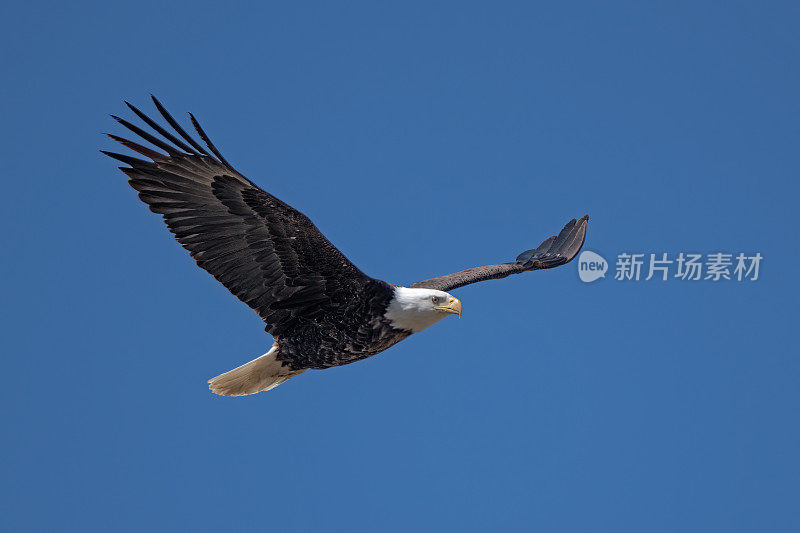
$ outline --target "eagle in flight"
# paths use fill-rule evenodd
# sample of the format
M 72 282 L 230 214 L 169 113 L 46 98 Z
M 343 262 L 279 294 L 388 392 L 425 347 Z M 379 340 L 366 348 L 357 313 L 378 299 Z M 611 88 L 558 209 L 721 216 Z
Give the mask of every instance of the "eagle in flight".
M 420 281 L 406 288 L 367 276 L 344 256 L 304 214 L 265 191 L 234 169 L 218 150 L 190 112 L 190 120 L 205 148 L 186 132 L 154 96 L 152 101 L 172 132 L 126 101 L 127 107 L 160 137 L 122 118 L 111 115 L 120 124 L 161 151 L 109 133 L 109 137 L 148 159 L 106 151 L 102 152 L 128 166 L 119 167 L 151 211 L 161 215 L 178 242 L 188 251 L 195 261 L 261 317 L 275 342 L 266 354 L 208 381 L 212 392 L 228 396 L 248 395 L 271 389 L 306 370 L 345 365 L 379 353 L 450 315 L 462 316 L 462 302 L 447 292 L 472 283 L 563 265 L 575 258 L 585 239 L 588 215 L 568 222 L 558 234 L 547 238 L 538 247 L 521 253 L 515 261 L 479 267 Z

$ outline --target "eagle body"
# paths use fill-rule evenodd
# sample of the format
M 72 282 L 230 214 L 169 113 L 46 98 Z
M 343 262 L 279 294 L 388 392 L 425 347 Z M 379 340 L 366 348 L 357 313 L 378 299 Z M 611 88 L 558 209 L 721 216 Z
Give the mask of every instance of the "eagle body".
M 148 159 L 107 151 L 102 153 L 126 164 L 122 169 L 142 201 L 155 213 L 160 214 L 178 242 L 189 252 L 193 259 L 261 317 L 275 342 L 266 354 L 208 381 L 213 392 L 223 395 L 238 396 L 269 390 L 308 369 L 321 369 L 348 364 L 378 354 L 411 335 L 417 333 L 454 313 L 461 317 L 462 303 L 447 292 L 468 284 L 525 272 L 556 267 L 571 261 L 583 245 L 589 216 L 568 222 L 559 233 L 544 240 L 537 248 L 525 251 L 512 262 L 473 268 L 417 282 L 408 287 L 391 284 L 364 274 L 339 251 L 304 214 L 264 190 L 235 170 L 225 159 L 190 112 L 189 118 L 205 147 L 186 132 L 154 96 L 151 100 L 171 131 L 126 101 L 128 108 L 158 135 L 118 117 L 112 118 L 157 149 L 109 133 L 111 138 Z
M 378 354 L 411 335 L 413 331 L 394 327 L 386 312 L 394 298 L 395 288 L 381 280 L 369 279 L 361 286 L 356 288 L 332 311 L 298 324 L 285 334 L 275 337 L 279 347 L 277 358 L 294 370 L 300 370 L 306 368 L 321 369 L 348 364 Z

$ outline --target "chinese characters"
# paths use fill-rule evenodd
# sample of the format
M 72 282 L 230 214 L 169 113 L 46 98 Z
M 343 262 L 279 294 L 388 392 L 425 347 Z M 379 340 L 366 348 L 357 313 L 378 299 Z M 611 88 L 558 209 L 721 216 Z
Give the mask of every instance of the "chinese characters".
M 745 281 L 757 281 L 763 256 L 758 252 L 750 256 L 740 253 L 734 258 L 734 254 L 721 252 L 706 254 L 680 252 L 677 256 L 670 257 L 667 253 L 656 254 L 632 253 L 623 252 L 617 256 L 616 269 L 614 279 L 620 281 L 633 281 L 657 279 L 664 281 L 673 278 L 688 281 L 709 280 L 715 282 L 726 280 Z

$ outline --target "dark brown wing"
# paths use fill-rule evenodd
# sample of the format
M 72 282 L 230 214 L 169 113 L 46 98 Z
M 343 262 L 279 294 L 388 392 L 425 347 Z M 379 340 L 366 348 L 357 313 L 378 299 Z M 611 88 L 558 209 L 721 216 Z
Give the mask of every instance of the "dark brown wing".
M 232 168 L 211 142 L 194 117 L 190 115 L 193 125 L 213 156 L 183 130 L 153 96 L 156 107 L 182 141 L 136 108 L 126 102 L 133 112 L 165 139 L 161 139 L 118 117 L 114 117 L 119 123 L 166 153 L 162 153 L 114 135 L 109 136 L 129 148 L 147 157 L 150 161 L 110 152 L 102 152 L 130 166 L 119 168 L 130 178 L 129 183 L 153 212 L 161 214 L 170 230 L 196 261 L 238 298 L 256 311 L 266 323 L 268 332 L 276 336 L 298 321 L 335 308 L 344 300 L 353 296 L 370 280 L 327 240 L 306 216 L 260 188 Z
M 568 263 L 576 256 L 584 243 L 588 221 L 588 214 L 580 219 L 568 222 L 557 236 L 552 236 L 544 241 L 535 249 L 525 251 L 517 257 L 515 262 L 477 267 L 447 275 L 420 281 L 410 286 L 413 288 L 426 288 L 447 291 L 470 284 L 492 279 L 497 279 L 527 271 L 552 268 Z

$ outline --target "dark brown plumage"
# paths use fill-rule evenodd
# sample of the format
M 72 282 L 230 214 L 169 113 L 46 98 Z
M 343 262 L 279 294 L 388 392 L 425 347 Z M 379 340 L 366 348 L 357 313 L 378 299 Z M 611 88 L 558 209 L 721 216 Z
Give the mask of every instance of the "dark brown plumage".
M 564 226 L 558 236 L 552 236 L 545 240 L 535 249 L 529 250 L 520 254 L 513 263 L 506 263 L 476 267 L 443 276 L 424 280 L 414 283 L 410 288 L 425 288 L 448 291 L 470 284 L 493 279 L 498 279 L 528 271 L 553 268 L 567 263 L 573 259 L 580 250 L 585 240 L 588 214 L 577 220 L 573 219 Z
M 208 154 L 192 141 L 193 150 L 169 134 L 135 107 L 127 105 L 157 131 L 189 153 L 183 153 L 119 117 L 113 117 L 121 124 L 170 154 L 165 155 L 118 136 L 109 135 L 114 140 L 153 160 L 147 161 L 111 152 L 104 153 L 129 165 L 120 169 L 128 175 L 130 185 L 139 192 L 139 197 L 155 213 L 161 214 L 170 230 L 201 267 L 210 273 L 238 298 L 256 311 L 267 324 L 266 330 L 273 335 L 281 335 L 301 317 L 307 318 L 341 304 L 355 286 L 363 286 L 369 279 L 324 237 L 306 216 L 258 187 L 228 165 L 214 147 L 216 158 Z M 157 108 L 187 141 L 191 139 L 177 124 L 154 97 Z
M 258 313 L 276 342 L 267 354 L 211 380 L 212 391 L 226 395 L 242 395 L 270 389 L 309 368 L 324 368 L 346 364 L 377 354 L 415 332 L 428 327 L 449 314 L 461 314 L 461 303 L 445 291 L 468 284 L 521 272 L 558 266 L 571 260 L 583 245 L 588 217 L 568 223 L 558 236 L 548 238 L 536 249 L 521 253 L 516 262 L 475 268 L 415 283 L 411 288 L 399 287 L 365 275 L 331 244 L 305 215 L 255 185 L 232 167 L 209 138 L 193 115 L 188 116 L 205 147 L 192 138 L 153 96 L 154 105 L 173 133 L 126 101 L 127 107 L 161 138 L 121 118 L 111 115 L 123 126 L 157 149 L 150 148 L 112 133 L 108 136 L 149 160 L 107 151 L 103 153 L 128 165 L 120 168 L 129 178 L 129 182 L 150 210 L 161 215 L 178 242 L 191 253 L 197 264 Z

